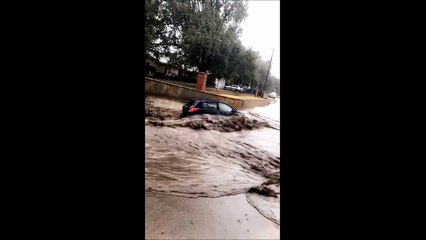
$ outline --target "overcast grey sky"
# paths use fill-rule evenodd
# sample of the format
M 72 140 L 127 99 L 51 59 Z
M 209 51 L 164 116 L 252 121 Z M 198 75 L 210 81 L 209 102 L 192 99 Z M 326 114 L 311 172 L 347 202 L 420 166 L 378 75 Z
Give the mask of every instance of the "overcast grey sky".
M 272 61 L 271 70 L 270 74 L 274 75 L 275 77 L 280 78 L 280 25 L 280 2 L 277 0 L 260 0 L 256 1 L 250 0 L 248 3 L 248 16 L 242 24 L 241 26 L 243 30 L 241 39 L 244 46 L 248 47 L 252 47 L 253 50 L 259 51 L 260 55 L 266 60 L 270 60 L 272 52 L 272 48 L 275 48 L 274 55 Z

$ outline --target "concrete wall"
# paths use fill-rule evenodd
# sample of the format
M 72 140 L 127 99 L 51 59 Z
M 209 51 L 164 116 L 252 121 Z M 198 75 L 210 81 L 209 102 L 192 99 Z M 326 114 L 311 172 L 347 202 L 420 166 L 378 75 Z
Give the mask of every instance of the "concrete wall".
M 145 78 L 145 93 L 147 94 L 167 97 L 176 99 L 181 100 L 188 101 L 192 99 L 215 99 L 227 103 L 233 107 L 239 109 L 244 109 L 267 105 L 270 103 L 270 99 L 246 100 L 234 99 L 214 94 L 196 91 L 195 89 L 161 81 L 148 78 Z

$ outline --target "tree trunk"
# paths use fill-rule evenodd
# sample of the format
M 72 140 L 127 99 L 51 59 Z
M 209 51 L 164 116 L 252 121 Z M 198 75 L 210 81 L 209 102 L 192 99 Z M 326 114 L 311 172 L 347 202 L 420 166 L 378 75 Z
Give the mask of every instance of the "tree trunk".
M 212 58 L 210 56 L 208 57 L 203 57 L 200 62 L 199 66 L 197 66 L 200 72 L 206 72 L 209 67 L 210 63 Z

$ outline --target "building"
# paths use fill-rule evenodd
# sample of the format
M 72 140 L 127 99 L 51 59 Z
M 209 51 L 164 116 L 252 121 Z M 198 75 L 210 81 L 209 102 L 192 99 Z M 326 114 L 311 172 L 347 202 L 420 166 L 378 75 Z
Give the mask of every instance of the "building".
M 226 81 L 224 78 L 218 79 L 216 77 L 215 82 L 215 88 L 219 89 L 223 89 L 225 87 Z
M 147 55 L 146 58 L 145 62 L 147 71 L 152 71 L 150 72 L 156 73 L 162 75 L 169 74 L 174 76 L 178 76 L 180 68 L 176 67 L 177 66 L 170 65 L 166 63 L 161 62 L 154 58 L 154 57 Z

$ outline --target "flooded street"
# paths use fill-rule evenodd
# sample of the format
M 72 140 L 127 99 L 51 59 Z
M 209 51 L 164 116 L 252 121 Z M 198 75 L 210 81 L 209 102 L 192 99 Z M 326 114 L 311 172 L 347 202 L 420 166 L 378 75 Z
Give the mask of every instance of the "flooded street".
M 279 209 L 280 192 L 279 188 L 280 172 L 280 126 L 279 111 L 280 99 L 274 100 L 270 105 L 242 111 L 245 117 L 205 116 L 196 116 L 180 119 L 179 116 L 183 103 L 170 100 L 151 97 L 147 97 L 145 109 L 145 190 L 151 202 L 163 200 L 163 205 L 168 206 L 179 205 L 182 199 L 195 202 L 193 206 L 207 204 L 215 207 L 218 220 L 225 214 L 219 202 L 210 201 L 229 201 L 229 206 L 241 206 L 247 214 L 250 207 L 262 217 L 256 217 L 259 225 L 251 223 L 252 231 L 248 228 L 243 231 L 237 227 L 243 224 L 239 218 L 234 221 L 235 227 L 228 226 L 229 230 L 220 229 L 214 230 L 224 234 L 214 233 L 218 238 L 240 238 L 255 237 L 276 238 L 279 234 L 279 228 L 280 222 Z M 149 224 L 146 229 L 152 229 L 148 234 L 154 238 L 187 238 L 183 230 L 169 229 L 169 235 L 161 233 Z M 155 215 L 152 210 L 146 215 L 158 226 L 161 218 Z M 203 227 L 208 232 L 214 232 L 210 226 L 203 226 L 198 237 L 203 238 L 202 231 Z M 232 201 L 240 201 L 242 195 L 249 207 Z M 187 226 L 182 229 L 189 228 L 195 223 L 193 219 Z M 246 222 L 250 222 L 248 216 Z M 268 222 L 272 224 L 270 229 Z M 258 229 L 255 233 L 253 229 Z

